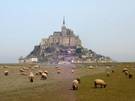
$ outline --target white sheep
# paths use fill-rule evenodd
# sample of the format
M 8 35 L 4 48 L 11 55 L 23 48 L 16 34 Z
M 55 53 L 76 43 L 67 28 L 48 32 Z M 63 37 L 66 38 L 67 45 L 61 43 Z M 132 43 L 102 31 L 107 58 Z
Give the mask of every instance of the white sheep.
M 58 68 L 58 66 L 57 66 L 54 68 Z
M 73 79 L 72 86 L 73 91 L 74 90 L 78 90 L 79 86 L 79 82 L 76 78 L 74 81 Z
M 129 74 L 129 71 L 126 71 L 124 72 L 126 76 Z
M 74 90 L 78 90 L 79 89 L 80 79 L 81 78 L 75 78 L 77 79 L 73 80 L 72 85 L 72 89 Z
M 88 69 L 94 69 L 94 67 L 93 66 L 89 66 Z
M 106 73 L 107 78 L 108 77 L 110 76 L 110 72 L 108 70 Z
M 8 66 L 4 65 L 3 68 L 8 68 Z
M 94 85 L 96 89 L 98 86 L 98 84 L 101 88 L 104 87 L 104 89 L 107 85 L 105 81 L 101 79 L 98 79 L 94 80 Z
M 61 72 L 61 70 L 59 68 L 57 71 L 57 74 L 60 74 Z
M 26 71 L 22 68 L 18 71 L 23 72 L 24 72 Z
M 7 71 L 8 70 L 4 71 L 4 75 L 6 76 L 10 73 Z
M 34 75 L 31 71 L 29 77 L 30 82 L 33 82 L 34 80 Z
M 108 66 L 105 68 L 108 70 L 111 68 Z
M 127 68 L 123 68 L 122 72 L 128 71 L 128 69 Z
M 43 72 L 48 75 L 48 71 L 46 70 Z
M 41 76 L 42 81 L 43 80 L 47 79 L 47 74 L 43 72 Z
M 74 73 L 74 69 L 72 69 L 71 72 Z

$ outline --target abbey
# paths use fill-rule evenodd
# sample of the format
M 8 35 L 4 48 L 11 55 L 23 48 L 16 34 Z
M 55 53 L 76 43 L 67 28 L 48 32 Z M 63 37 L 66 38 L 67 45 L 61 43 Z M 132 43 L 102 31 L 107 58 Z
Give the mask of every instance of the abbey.
M 97 54 L 93 51 L 89 49 L 83 47 L 80 39 L 79 36 L 75 35 L 75 33 L 70 29 L 65 26 L 65 19 L 63 19 L 62 28 L 61 26 L 61 31 L 56 31 L 51 35 L 47 38 L 45 38 L 41 39 L 41 42 L 37 45 L 35 45 L 34 49 L 25 57 L 24 58 L 22 57 L 19 58 L 19 63 L 31 63 L 35 62 L 42 63 L 61 63 L 65 62 L 76 63 L 84 63 L 101 62 L 108 62 L 112 61 L 111 58 L 101 55 Z
M 40 44 L 43 49 L 44 47 L 44 49 L 48 47 L 51 47 L 53 45 L 61 45 L 67 47 L 74 47 L 82 45 L 81 44 L 81 39 L 80 41 L 79 36 L 76 36 L 72 30 L 68 28 L 66 28 L 65 23 L 65 19 L 63 19 L 63 24 L 61 28 L 61 31 L 54 32 L 53 35 L 50 35 L 49 38 L 44 38 L 42 39 Z

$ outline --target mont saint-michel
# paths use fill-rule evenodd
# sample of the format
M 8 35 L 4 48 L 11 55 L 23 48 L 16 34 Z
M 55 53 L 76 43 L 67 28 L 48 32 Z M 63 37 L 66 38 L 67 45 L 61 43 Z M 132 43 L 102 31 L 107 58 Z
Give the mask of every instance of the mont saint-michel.
M 66 19 L 63 19 L 62 28 L 61 26 L 61 31 L 56 31 L 51 35 L 47 38 L 43 38 L 39 44 L 40 45 L 36 45 L 32 51 L 25 57 L 24 58 L 22 57 L 19 58 L 19 62 L 22 63 L 26 62 L 27 63 L 35 62 L 44 63 L 63 63 L 67 62 L 74 63 L 87 63 L 100 62 L 104 63 L 105 62 L 110 62 L 112 61 L 110 57 L 108 57 L 101 55 L 97 54 L 93 51 L 90 49 L 85 48 L 82 46 L 81 39 L 76 35 L 72 29 L 66 27 L 65 20 Z

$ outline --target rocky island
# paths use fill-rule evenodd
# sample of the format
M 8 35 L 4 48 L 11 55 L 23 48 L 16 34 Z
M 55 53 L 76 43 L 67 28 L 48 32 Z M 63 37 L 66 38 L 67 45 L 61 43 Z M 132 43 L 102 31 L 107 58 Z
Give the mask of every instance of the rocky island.
M 112 59 L 109 57 L 104 56 L 96 53 L 90 49 L 85 48 L 83 47 L 80 39 L 79 36 L 75 35 L 74 31 L 66 27 L 65 23 L 65 19 L 63 19 L 63 23 L 61 29 L 61 31 L 56 31 L 51 35 L 47 38 L 43 38 L 40 43 L 40 44 L 35 46 L 33 50 L 25 57 L 20 57 L 19 60 L 20 63 L 29 63 L 33 62 L 46 63 L 52 63 L 50 64 L 57 63 L 55 64 L 62 63 L 87 63 L 100 62 L 104 63 L 105 62 L 112 62 Z

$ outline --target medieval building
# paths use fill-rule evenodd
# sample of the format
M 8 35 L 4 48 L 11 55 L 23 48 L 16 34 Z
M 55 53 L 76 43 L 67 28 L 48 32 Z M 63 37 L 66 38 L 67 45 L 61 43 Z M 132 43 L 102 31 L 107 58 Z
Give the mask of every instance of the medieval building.
M 61 31 L 56 31 L 51 35 L 47 38 L 43 38 L 40 43 L 40 44 L 35 46 L 33 50 L 27 55 L 29 56 L 19 58 L 19 63 L 38 63 L 36 62 L 43 63 L 45 62 L 50 63 L 59 63 L 64 62 L 79 63 L 83 63 L 100 62 L 110 62 L 111 60 L 112 59 L 101 55 L 96 54 L 94 51 L 93 51 L 83 47 L 80 40 L 79 36 L 76 36 L 74 32 L 70 29 L 65 26 L 65 19 L 63 19 L 63 25 L 62 23 Z
M 61 28 L 61 31 L 57 31 L 52 34 L 54 35 L 50 35 L 49 38 L 44 38 L 42 39 L 40 44 L 42 48 L 46 48 L 51 46 L 54 45 L 61 45 L 67 47 L 72 47 L 76 46 L 74 47 L 82 45 L 81 44 L 81 39 L 80 41 L 79 36 L 76 36 L 73 31 L 65 26 L 65 19 L 63 19 L 63 24 Z

